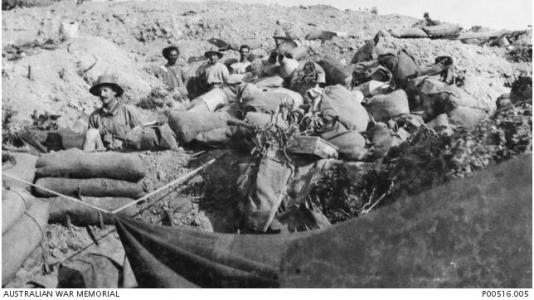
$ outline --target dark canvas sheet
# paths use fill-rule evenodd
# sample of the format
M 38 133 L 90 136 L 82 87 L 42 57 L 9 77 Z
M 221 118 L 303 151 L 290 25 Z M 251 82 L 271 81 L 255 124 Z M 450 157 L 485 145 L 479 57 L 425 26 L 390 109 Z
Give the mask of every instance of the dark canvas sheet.
M 358 218 L 326 229 L 297 234 L 277 235 L 237 235 L 209 233 L 146 224 L 122 217 L 116 218 L 116 226 L 140 287 L 391 287 L 432 287 L 525 288 L 532 286 L 532 161 L 530 155 L 485 170 L 468 178 L 457 180 L 414 197 L 403 199 Z

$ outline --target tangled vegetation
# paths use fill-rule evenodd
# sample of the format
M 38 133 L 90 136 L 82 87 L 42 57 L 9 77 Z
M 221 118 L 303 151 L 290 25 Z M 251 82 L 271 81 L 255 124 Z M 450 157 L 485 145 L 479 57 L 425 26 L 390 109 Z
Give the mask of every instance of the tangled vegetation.
M 524 103 L 514 106 L 510 106 L 497 112 L 492 116 L 471 129 L 457 128 L 450 134 L 443 132 L 437 132 L 425 126 L 421 126 L 406 142 L 391 150 L 382 161 L 367 163 L 361 174 L 355 177 L 345 165 L 337 165 L 323 175 L 312 192 L 310 198 L 316 205 L 320 205 L 323 212 L 332 223 L 342 221 L 369 211 L 370 207 L 390 203 L 403 196 L 414 195 L 454 178 L 463 177 L 488 166 L 532 151 L 532 109 L 530 103 Z

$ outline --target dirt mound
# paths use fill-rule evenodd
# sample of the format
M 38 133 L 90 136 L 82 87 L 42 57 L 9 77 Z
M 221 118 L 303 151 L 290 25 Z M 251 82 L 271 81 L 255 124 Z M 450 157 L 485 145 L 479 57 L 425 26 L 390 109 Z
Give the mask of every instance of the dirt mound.
M 100 104 L 98 100 L 88 92 L 89 87 L 95 82 L 98 76 L 106 72 L 116 74 L 120 84 L 125 88 L 125 98 L 127 102 L 136 102 L 142 97 L 149 93 L 153 87 L 161 85 L 156 79 L 139 69 L 136 63 L 128 54 L 113 43 L 100 37 L 82 37 L 62 44 L 56 49 L 51 51 L 43 50 L 33 55 L 29 55 L 15 61 L 5 61 L 2 85 L 3 91 L 3 103 L 5 107 L 10 107 L 18 112 L 13 119 L 13 123 L 23 126 L 29 123 L 31 114 L 34 110 L 63 115 L 59 125 L 66 125 L 77 118 L 82 114 L 89 114 Z

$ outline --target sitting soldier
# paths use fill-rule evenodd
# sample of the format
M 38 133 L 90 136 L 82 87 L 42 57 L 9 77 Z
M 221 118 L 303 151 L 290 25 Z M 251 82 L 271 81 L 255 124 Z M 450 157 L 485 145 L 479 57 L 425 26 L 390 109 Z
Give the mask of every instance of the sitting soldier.
M 117 84 L 115 78 L 112 76 L 104 74 L 99 77 L 96 83 L 90 88 L 89 92 L 99 98 L 102 103 L 102 107 L 93 112 L 89 117 L 88 128 L 83 145 L 83 151 L 94 151 L 117 150 L 123 148 L 123 142 L 129 132 L 137 126 L 141 126 L 141 122 L 136 113 L 134 108 L 119 101 L 119 97 L 123 94 L 124 90 Z
M 219 62 L 223 55 L 221 52 L 216 49 L 211 49 L 205 52 L 205 56 L 208 60 L 201 68 L 201 77 L 206 88 L 205 92 L 224 85 L 228 79 L 229 75 L 228 68 L 223 64 Z
M 177 94 L 179 99 L 183 100 L 187 99 L 187 90 L 184 81 L 184 73 L 180 66 L 176 64 L 180 52 L 177 46 L 172 45 L 163 49 L 162 53 L 163 57 L 167 60 L 167 64 L 160 66 L 156 72 L 156 77 L 160 78 L 169 90 Z

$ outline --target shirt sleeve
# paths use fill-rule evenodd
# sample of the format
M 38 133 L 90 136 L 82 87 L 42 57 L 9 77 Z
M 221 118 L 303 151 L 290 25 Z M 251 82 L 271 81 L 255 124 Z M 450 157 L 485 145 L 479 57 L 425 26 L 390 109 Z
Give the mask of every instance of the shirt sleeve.
M 89 129 L 94 128 L 99 128 L 98 119 L 98 117 L 94 111 L 89 117 L 88 123 L 88 127 Z
M 229 72 L 227 67 L 226 66 L 226 65 L 221 64 L 221 74 L 222 80 L 225 84 L 228 80 L 229 76 Z
M 133 128 L 137 126 L 142 125 L 142 122 L 138 111 L 134 108 L 130 106 L 127 106 L 126 109 L 128 116 L 130 128 Z

